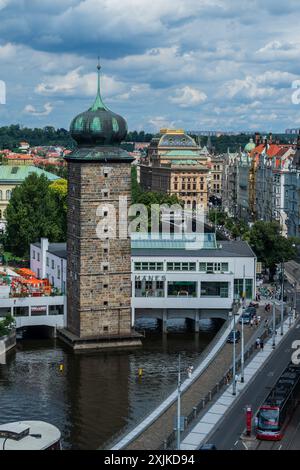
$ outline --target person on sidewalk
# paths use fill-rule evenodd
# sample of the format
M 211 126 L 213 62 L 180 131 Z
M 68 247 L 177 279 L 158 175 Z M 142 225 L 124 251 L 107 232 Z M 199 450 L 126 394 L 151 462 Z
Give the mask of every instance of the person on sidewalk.
M 257 338 L 256 341 L 256 348 L 257 350 L 260 346 L 260 342 L 261 342 L 260 338 Z
M 264 348 L 264 342 L 262 338 L 260 341 L 260 348 L 262 352 Z

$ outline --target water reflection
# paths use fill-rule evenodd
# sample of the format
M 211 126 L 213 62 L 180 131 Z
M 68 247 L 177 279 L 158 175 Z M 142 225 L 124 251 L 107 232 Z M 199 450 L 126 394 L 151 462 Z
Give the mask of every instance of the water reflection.
M 57 340 L 24 340 L 18 343 L 17 351 L 10 353 L 6 365 L 0 366 L 0 423 L 24 419 L 41 419 L 52 423 L 62 430 L 64 448 L 83 449 L 93 449 L 97 448 L 144 417 L 174 389 L 177 379 L 177 364 L 178 352 L 181 352 L 183 368 L 196 363 L 199 355 L 211 340 L 220 326 L 220 322 L 206 321 L 201 322 L 200 334 L 185 331 L 184 321 L 171 321 L 168 335 L 163 335 L 156 330 L 155 322 L 142 323 L 140 327 L 148 331 L 143 343 L 143 348 L 129 351 L 109 352 L 80 355 L 75 355 L 62 343 Z M 142 378 L 138 377 L 138 368 L 143 368 Z M 64 364 L 63 371 L 60 371 L 60 364 Z

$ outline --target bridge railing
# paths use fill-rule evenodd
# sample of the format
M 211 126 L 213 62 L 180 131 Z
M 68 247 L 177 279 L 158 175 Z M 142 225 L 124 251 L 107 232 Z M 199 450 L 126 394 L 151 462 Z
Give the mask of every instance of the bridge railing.
M 185 435 L 190 431 L 191 426 L 197 418 L 199 418 L 201 414 L 207 406 L 212 400 L 230 384 L 233 378 L 233 367 L 230 367 L 226 372 L 218 383 L 194 406 L 192 411 L 185 417 L 184 423 Z M 175 428 L 170 435 L 164 440 L 158 449 L 159 450 L 176 449 L 176 444 L 177 432 Z M 257 347 L 254 341 L 246 350 L 244 356 L 245 362 L 257 352 Z M 264 331 L 259 337 L 264 341 L 272 335 L 272 333 L 269 328 L 270 321 Z M 236 363 L 236 371 L 239 371 L 241 367 L 241 358 L 240 356 Z M 279 319 L 276 324 L 276 331 L 281 323 Z M 285 318 L 287 315 L 287 309 L 284 313 Z

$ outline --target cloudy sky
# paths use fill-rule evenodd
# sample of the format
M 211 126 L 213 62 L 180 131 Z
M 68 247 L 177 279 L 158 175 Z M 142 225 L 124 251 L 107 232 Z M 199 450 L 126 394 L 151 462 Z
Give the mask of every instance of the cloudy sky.
M 188 130 L 261 130 L 279 132 L 288 127 L 300 127 L 300 105 L 292 102 L 292 83 L 300 79 L 300 65 L 299 0 L 192 0 L 0 0 L 0 79 L 6 83 L 6 104 L 0 104 L 0 126 L 13 123 L 35 127 L 50 125 L 68 128 L 72 117 L 91 106 L 96 90 L 96 73 L 97 55 L 101 57 L 102 71 L 101 86 L 103 99 L 109 107 L 126 118 L 130 129 L 153 131 L 165 126 L 182 127 Z

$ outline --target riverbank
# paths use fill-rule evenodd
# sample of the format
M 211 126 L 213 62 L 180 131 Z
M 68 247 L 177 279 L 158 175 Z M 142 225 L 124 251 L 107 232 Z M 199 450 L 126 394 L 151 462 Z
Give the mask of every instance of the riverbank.
M 8 351 L 16 346 L 16 331 L 14 330 L 8 334 L 4 336 L 0 337 L 0 364 L 5 362 L 5 356 Z

